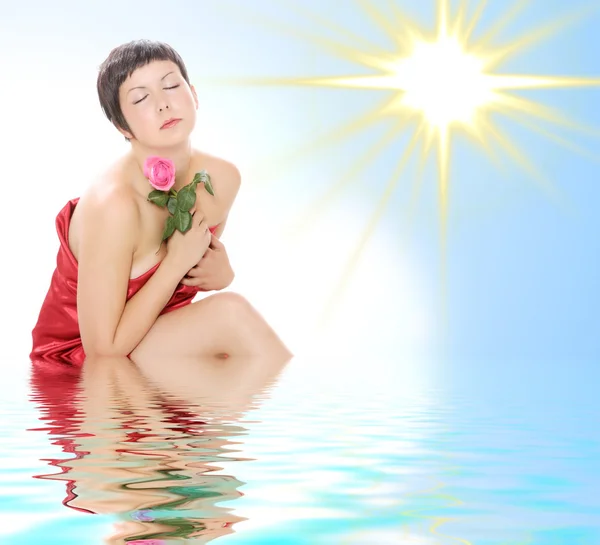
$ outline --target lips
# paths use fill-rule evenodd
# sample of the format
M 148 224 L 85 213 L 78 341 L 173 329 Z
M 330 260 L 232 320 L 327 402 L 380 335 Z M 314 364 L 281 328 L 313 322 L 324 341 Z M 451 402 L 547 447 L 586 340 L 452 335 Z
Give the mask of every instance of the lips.
M 178 118 L 172 118 L 164 122 L 160 129 L 164 129 L 169 128 L 177 124 L 177 123 L 182 120 Z

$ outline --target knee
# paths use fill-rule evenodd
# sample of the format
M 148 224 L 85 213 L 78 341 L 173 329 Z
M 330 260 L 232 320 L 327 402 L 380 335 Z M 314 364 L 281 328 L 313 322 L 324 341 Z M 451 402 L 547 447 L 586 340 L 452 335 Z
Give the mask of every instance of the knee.
M 222 292 L 214 295 L 214 302 L 220 306 L 227 314 L 232 313 L 238 314 L 241 312 L 247 313 L 253 311 L 254 309 L 246 298 L 239 294 L 234 292 Z

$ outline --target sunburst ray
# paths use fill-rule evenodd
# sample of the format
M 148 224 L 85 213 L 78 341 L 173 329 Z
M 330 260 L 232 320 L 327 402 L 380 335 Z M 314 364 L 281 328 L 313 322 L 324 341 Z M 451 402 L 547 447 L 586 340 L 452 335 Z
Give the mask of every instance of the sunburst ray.
M 536 29 L 529 29 L 519 38 L 511 41 L 510 45 L 500 48 L 495 49 L 486 48 L 484 44 L 477 43 L 470 48 L 475 54 L 486 51 L 485 55 L 488 60 L 488 67 L 491 69 L 496 68 L 501 62 L 518 53 L 522 53 L 525 49 L 535 44 L 540 41 L 551 37 L 569 25 L 575 24 L 594 11 L 598 11 L 598 6 L 594 6 L 590 5 L 578 11 L 557 17 L 554 21 L 547 23 Z
M 472 17 L 467 27 L 463 30 L 461 35 L 465 43 L 469 43 L 472 34 L 476 27 L 478 22 L 482 15 L 486 5 L 486 0 L 480 0 Z
M 411 42 L 406 39 L 398 30 L 398 26 L 392 23 L 388 17 L 386 17 L 377 10 L 372 3 L 366 0 L 355 0 L 367 17 L 375 23 L 383 32 L 391 42 L 397 46 L 397 50 L 402 52 L 411 45 Z M 408 19 L 404 16 L 401 16 L 401 20 L 404 24 L 408 23 Z
M 371 216 L 356 246 L 345 267 L 339 282 L 333 292 L 329 300 L 324 307 L 324 312 L 321 317 L 321 326 L 325 326 L 336 304 L 345 290 L 348 282 L 368 242 L 380 221 L 399 182 L 402 173 L 420 136 L 420 129 L 413 134 L 409 143 L 404 150 L 402 155 L 382 195 L 374 212 Z
M 365 0 L 357 0 L 356 4 L 368 21 L 376 27 L 392 46 L 391 50 L 383 50 L 363 37 L 354 40 L 355 34 L 333 23 L 326 24 L 314 15 L 307 18 L 352 43 L 348 44 L 295 27 L 271 22 L 269 26 L 279 32 L 299 38 L 342 60 L 368 69 L 369 73 L 299 77 L 247 78 L 237 79 L 239 83 L 298 87 L 352 89 L 357 91 L 385 93 L 391 98 L 366 114 L 359 114 L 342 129 L 334 130 L 327 137 L 318 139 L 321 145 L 340 142 L 346 129 L 349 136 L 387 118 L 397 119 L 418 118 L 410 149 L 415 149 L 415 138 L 420 140 L 419 173 L 430 154 L 437 162 L 437 176 L 442 268 L 445 273 L 448 210 L 451 194 L 450 168 L 454 140 L 461 132 L 473 140 L 492 161 L 504 167 L 496 152 L 506 153 L 542 190 L 547 197 L 561 205 L 566 199 L 535 164 L 493 120 L 496 113 L 511 119 L 518 113 L 522 127 L 529 123 L 531 129 L 570 149 L 575 149 L 569 141 L 538 123 L 544 123 L 594 136 L 600 134 L 597 129 L 583 126 L 537 100 L 518 96 L 514 91 L 568 89 L 600 86 L 600 77 L 580 77 L 559 75 L 497 73 L 499 65 L 599 9 L 599 5 L 590 5 L 541 24 L 503 45 L 492 45 L 498 36 L 516 19 L 528 2 L 517 0 L 478 38 L 474 38 L 487 4 L 485 0 L 478 2 L 472 14 L 467 16 L 467 1 L 461 0 L 452 15 L 449 0 L 437 0 L 434 32 L 421 26 L 403 13 L 397 0 L 375 6 Z M 398 182 L 397 170 L 393 175 L 350 260 L 344 278 L 348 278 L 375 225 Z M 363 155 L 363 161 L 353 162 L 353 168 L 365 169 L 364 161 L 374 156 L 390 138 L 386 137 Z M 409 201 L 411 210 L 415 209 L 421 182 L 415 182 Z M 328 194 L 327 203 L 340 193 L 343 184 L 337 182 Z M 408 156 L 404 153 L 398 161 L 398 168 L 403 169 Z
M 391 12 L 391 16 L 395 19 L 395 23 L 398 29 L 397 33 L 401 42 L 400 52 L 410 50 L 415 42 L 415 41 L 425 39 L 426 31 L 419 28 L 418 24 L 412 19 L 402 12 L 396 1 L 397 0 L 389 0 L 388 4 Z
M 515 111 L 507 110 L 502 113 L 524 127 L 543 136 L 547 139 L 589 160 L 600 163 L 600 157 L 577 145 L 572 140 L 560 136 L 544 128 L 533 122 L 529 121 L 520 112 L 519 116 Z
M 349 40 L 356 46 L 360 46 L 369 51 L 375 54 L 387 56 L 389 52 L 377 45 L 367 40 L 362 36 L 353 32 L 350 32 L 347 28 L 338 26 L 331 22 L 305 10 L 294 4 L 290 1 L 283 2 L 279 0 L 280 3 L 284 3 L 287 9 L 324 28 L 330 31 L 332 31 Z
M 315 220 L 331 206 L 344 190 L 348 189 L 349 185 L 357 181 L 365 170 L 373 163 L 374 159 L 384 151 L 390 143 L 397 139 L 399 133 L 405 124 L 404 120 L 397 120 L 385 133 L 370 146 L 365 149 L 363 153 L 355 158 L 340 175 L 337 182 L 328 186 L 323 194 L 298 214 L 295 222 L 291 223 L 289 230 L 290 234 L 300 232 L 300 229 L 306 229 L 307 222 L 307 218 L 311 218 L 307 225 L 315 225 Z
M 475 55 L 479 51 L 489 50 L 489 45 L 492 41 L 508 24 L 512 22 L 525 7 L 530 4 L 530 0 L 518 0 L 513 3 L 512 8 L 506 11 L 502 16 L 502 17 L 495 21 L 490 29 L 477 41 L 469 48 Z
M 323 134 L 307 141 L 302 145 L 274 158 L 269 157 L 259 169 L 262 175 L 261 184 L 266 185 L 279 179 L 282 168 L 290 168 L 315 153 L 334 146 L 351 139 L 352 136 L 374 125 L 383 120 L 388 120 L 384 114 L 392 107 L 397 97 L 385 97 L 383 101 L 379 102 L 375 107 L 364 113 L 360 117 L 352 118 L 347 122 L 330 130 Z M 411 117 L 399 118 L 399 122 L 394 122 L 395 134 L 401 133 L 401 128 L 407 125 Z M 270 171 L 274 174 L 269 175 Z

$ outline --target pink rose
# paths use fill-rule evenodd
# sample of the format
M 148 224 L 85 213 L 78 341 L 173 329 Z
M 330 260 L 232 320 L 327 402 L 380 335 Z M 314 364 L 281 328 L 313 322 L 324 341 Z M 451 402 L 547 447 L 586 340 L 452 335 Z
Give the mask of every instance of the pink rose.
M 156 156 L 150 156 L 145 161 L 143 169 L 144 175 L 155 189 L 164 191 L 168 191 L 175 184 L 175 164 L 169 159 Z

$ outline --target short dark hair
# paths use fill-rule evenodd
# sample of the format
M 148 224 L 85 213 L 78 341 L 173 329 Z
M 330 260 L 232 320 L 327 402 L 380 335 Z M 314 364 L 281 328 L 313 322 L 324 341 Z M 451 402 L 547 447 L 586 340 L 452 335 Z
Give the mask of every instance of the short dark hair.
M 119 89 L 123 82 L 137 69 L 153 61 L 162 60 L 172 61 L 178 66 L 183 77 L 189 85 L 190 84 L 186 67 L 180 55 L 169 45 L 163 42 L 144 39 L 138 39 L 121 45 L 111 50 L 108 56 L 100 66 L 97 81 L 97 89 L 101 107 L 108 120 L 118 127 L 131 132 L 122 112 L 119 100 Z

